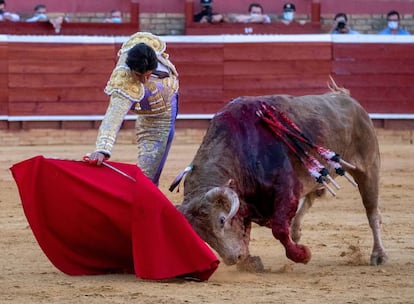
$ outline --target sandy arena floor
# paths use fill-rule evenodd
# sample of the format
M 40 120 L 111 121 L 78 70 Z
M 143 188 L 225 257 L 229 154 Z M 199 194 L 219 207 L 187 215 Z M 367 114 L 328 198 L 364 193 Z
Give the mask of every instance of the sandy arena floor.
M 308 245 L 312 251 L 312 259 L 308 265 L 295 264 L 286 258 L 282 246 L 273 238 L 270 230 L 255 226 L 252 233 L 251 253 L 262 257 L 266 271 L 260 274 L 238 272 L 235 267 L 227 267 L 222 263 L 208 282 L 167 281 L 163 282 L 144 281 L 132 275 L 117 275 L 70 277 L 58 271 L 45 257 L 34 238 L 22 210 L 16 186 L 8 168 L 14 163 L 39 154 L 69 158 L 78 158 L 92 149 L 92 145 L 40 146 L 2 146 L 0 153 L 0 303 L 30 304 L 35 303 L 91 303 L 169 303 L 234 303 L 241 304 L 264 303 L 385 303 L 414 303 L 414 228 L 413 222 L 414 175 L 414 144 L 381 140 L 382 164 L 381 201 L 383 220 L 383 240 L 389 256 L 389 261 L 387 265 L 377 267 L 367 266 L 372 244 L 371 232 L 357 191 L 344 179 L 337 179 L 343 188 L 339 190 L 337 199 L 327 196 L 317 202 L 305 218 L 303 229 L 302 243 Z M 174 142 L 162 179 L 160 189 L 175 203 L 180 203 L 182 193 L 170 193 L 167 189 L 176 174 L 190 162 L 198 146 L 198 142 L 183 144 Z M 131 145 L 117 145 L 112 160 L 135 163 L 135 147 Z

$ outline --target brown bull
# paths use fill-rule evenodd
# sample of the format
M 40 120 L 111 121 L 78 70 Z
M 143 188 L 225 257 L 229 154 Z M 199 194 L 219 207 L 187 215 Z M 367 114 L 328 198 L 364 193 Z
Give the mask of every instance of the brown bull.
M 381 219 L 378 200 L 380 163 L 380 155 L 375 130 L 368 115 L 358 102 L 345 93 L 337 89 L 332 92 L 321 95 L 295 97 L 284 95 L 278 95 L 254 97 L 240 97 L 232 101 L 213 117 L 202 143 L 192 162 L 192 169 L 185 178 L 183 203 L 178 207 L 201 237 L 216 250 L 226 264 L 231 265 L 238 263 L 239 268 L 259 271 L 264 269 L 259 257 L 252 257 L 249 253 L 250 230 L 252 222 L 270 228 L 275 238 L 283 244 L 288 258 L 296 262 L 307 263 L 311 258 L 310 250 L 305 246 L 299 244 L 301 220 L 305 212 L 324 185 L 332 185 L 325 175 L 318 178 L 310 174 L 308 159 L 315 159 L 325 167 L 327 162 L 315 153 L 315 146 L 328 148 L 352 165 L 340 167 L 352 176 L 358 187 L 373 235 L 374 244 L 370 260 L 371 265 L 384 264 L 387 258 L 381 239 Z M 269 127 L 262 115 L 265 108 L 286 117 L 278 127 Z M 328 175 L 337 176 L 338 171 L 331 167 Z M 301 197 L 306 202 L 298 209 Z

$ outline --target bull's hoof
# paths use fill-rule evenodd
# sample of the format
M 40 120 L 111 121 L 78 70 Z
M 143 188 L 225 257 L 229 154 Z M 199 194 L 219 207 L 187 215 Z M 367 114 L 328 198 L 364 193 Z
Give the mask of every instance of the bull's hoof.
M 290 232 L 292 240 L 296 243 L 298 243 L 300 240 L 302 233 L 301 235 L 301 230 L 300 225 L 296 225 L 295 223 L 291 225 L 291 232 Z
M 311 252 L 309 248 L 303 245 L 296 245 L 292 248 L 288 248 L 291 250 L 286 250 L 286 256 L 293 261 L 297 263 L 301 263 L 306 264 L 310 261 L 311 257 Z
M 264 272 L 264 267 L 260 257 L 258 256 L 248 256 L 247 258 L 241 261 L 237 264 L 237 268 L 239 271 L 250 272 Z
M 382 253 L 376 252 L 374 254 L 373 252 L 370 258 L 370 265 L 375 266 L 381 265 L 385 264 L 388 260 L 388 256 L 383 252 Z

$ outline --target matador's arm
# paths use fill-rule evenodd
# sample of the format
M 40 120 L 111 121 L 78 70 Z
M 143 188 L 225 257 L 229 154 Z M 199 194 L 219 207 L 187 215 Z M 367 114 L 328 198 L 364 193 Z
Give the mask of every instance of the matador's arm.
M 96 152 L 100 152 L 104 154 L 108 157 L 110 157 L 119 131 L 126 115 L 131 108 L 132 102 L 128 99 L 117 93 L 113 93 L 110 98 L 110 102 L 105 115 L 100 126 L 97 138 L 96 145 Z

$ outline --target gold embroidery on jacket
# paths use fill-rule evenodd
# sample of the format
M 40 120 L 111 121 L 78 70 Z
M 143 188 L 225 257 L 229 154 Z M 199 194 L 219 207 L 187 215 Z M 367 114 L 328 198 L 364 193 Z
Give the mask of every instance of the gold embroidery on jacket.
M 178 91 L 179 86 L 178 75 L 174 65 L 170 62 L 168 54 L 163 53 L 166 47 L 165 43 L 159 38 L 149 33 L 142 32 L 138 32 L 125 42 L 118 53 L 119 57 L 116 67 L 112 73 L 105 89 L 105 93 L 110 95 L 116 92 L 122 96 L 132 101 L 134 105 L 132 110 L 136 113 L 141 114 L 154 114 L 161 113 L 170 107 L 170 101 L 174 93 Z M 144 85 L 135 78 L 126 64 L 127 51 L 139 42 L 143 42 L 152 47 L 156 52 L 158 60 L 170 70 L 169 77 L 161 79 L 154 76 L 151 77 L 149 83 Z M 142 110 L 141 102 L 144 97 L 146 88 L 150 90 L 152 96 L 149 97 L 149 102 L 151 109 Z M 156 82 L 161 82 L 162 86 L 161 92 L 156 91 L 151 81 Z

